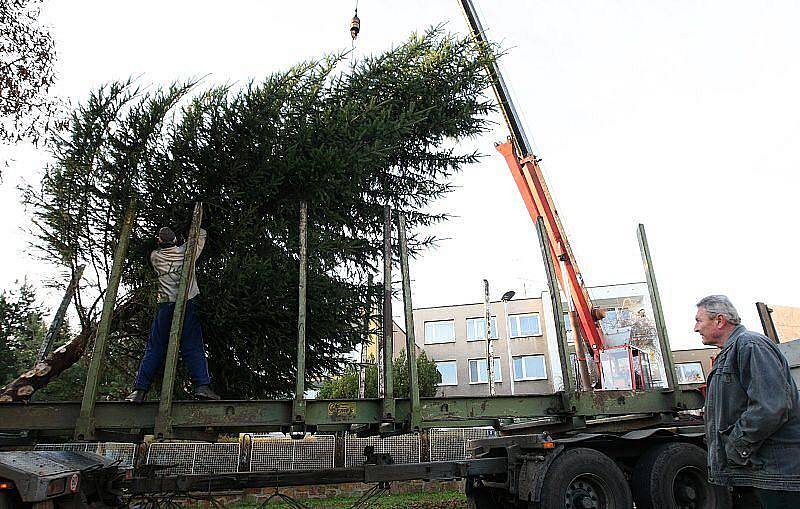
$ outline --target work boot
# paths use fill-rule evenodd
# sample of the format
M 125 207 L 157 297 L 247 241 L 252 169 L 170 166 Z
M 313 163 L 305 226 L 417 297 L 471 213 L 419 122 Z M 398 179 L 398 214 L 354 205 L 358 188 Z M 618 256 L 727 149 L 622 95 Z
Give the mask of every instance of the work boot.
M 222 398 L 212 390 L 209 385 L 202 385 L 195 388 L 194 394 L 198 399 L 211 400 L 219 400 Z
M 125 398 L 125 402 L 126 401 L 134 403 L 139 404 L 144 402 L 146 397 L 147 391 L 143 389 L 135 389 Z

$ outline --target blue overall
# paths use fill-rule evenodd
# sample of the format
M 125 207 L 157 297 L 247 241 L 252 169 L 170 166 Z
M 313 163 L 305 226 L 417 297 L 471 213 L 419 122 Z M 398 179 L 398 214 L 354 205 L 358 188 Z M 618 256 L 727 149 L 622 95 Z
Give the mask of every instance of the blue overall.
M 135 388 L 145 390 L 149 389 L 155 375 L 164 364 L 167 350 L 172 319 L 175 306 L 175 302 L 164 302 L 157 305 L 157 313 L 152 325 L 145 352 L 138 371 L 135 383 Z M 194 300 L 190 298 L 187 302 L 180 346 L 180 354 L 187 366 L 191 378 L 196 386 L 209 385 L 211 382 L 205 353 L 200 321 L 196 311 Z

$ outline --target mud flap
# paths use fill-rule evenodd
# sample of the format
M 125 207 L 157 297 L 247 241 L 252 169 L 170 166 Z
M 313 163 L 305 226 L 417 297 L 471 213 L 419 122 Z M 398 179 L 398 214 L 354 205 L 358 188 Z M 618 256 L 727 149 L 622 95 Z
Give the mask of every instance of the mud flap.
M 543 483 L 547 472 L 550 466 L 555 459 L 565 448 L 563 444 L 550 451 L 541 451 L 541 453 L 531 454 L 526 455 L 519 472 L 518 481 L 518 490 L 517 497 L 521 500 L 528 502 L 540 502 Z

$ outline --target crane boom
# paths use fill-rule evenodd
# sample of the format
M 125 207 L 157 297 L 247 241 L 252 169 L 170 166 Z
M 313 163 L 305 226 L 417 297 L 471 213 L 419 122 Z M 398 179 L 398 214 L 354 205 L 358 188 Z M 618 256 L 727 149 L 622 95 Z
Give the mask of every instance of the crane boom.
M 597 321 L 602 317 L 593 306 L 551 195 L 539 164 L 526 135 L 504 79 L 497 63 L 492 62 L 487 69 L 500 108 L 511 134 L 507 142 L 497 144 L 496 148 L 504 156 L 531 218 L 535 224 L 538 217 L 543 217 L 547 233 L 548 249 L 553 259 L 554 265 L 562 270 L 557 274 L 559 283 L 571 302 L 573 327 L 590 345 L 595 362 L 599 365 L 599 352 L 604 349 L 603 332 Z M 472 0 L 459 0 L 470 27 L 473 36 L 480 46 L 488 47 L 488 41 Z

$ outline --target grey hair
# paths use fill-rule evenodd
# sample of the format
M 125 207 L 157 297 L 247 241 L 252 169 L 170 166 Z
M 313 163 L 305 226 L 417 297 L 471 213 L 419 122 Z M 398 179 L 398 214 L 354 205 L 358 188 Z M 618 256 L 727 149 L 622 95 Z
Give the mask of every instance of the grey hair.
M 700 300 L 696 305 L 697 307 L 705 310 L 711 317 L 716 317 L 718 314 L 724 316 L 728 322 L 734 325 L 737 325 L 741 323 L 741 319 L 737 311 L 727 296 L 723 295 L 710 295 Z

